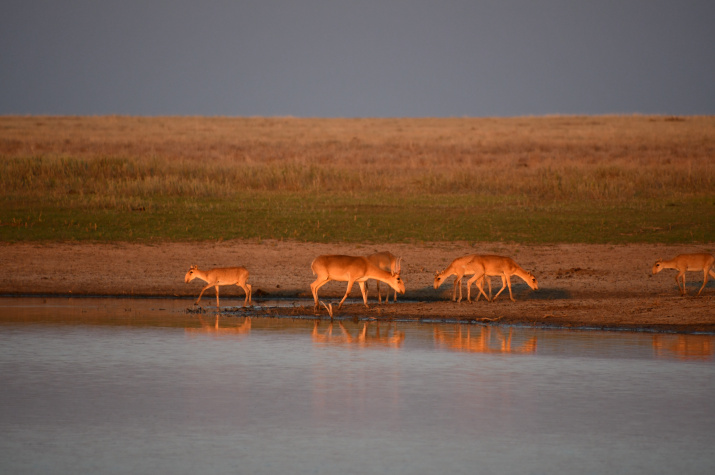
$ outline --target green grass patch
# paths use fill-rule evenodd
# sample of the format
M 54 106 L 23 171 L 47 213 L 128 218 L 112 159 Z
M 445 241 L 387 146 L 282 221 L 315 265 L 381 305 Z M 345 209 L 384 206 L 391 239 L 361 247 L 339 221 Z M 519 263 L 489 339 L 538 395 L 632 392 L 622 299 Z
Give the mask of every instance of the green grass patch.
M 250 192 L 238 199 L 152 197 L 112 206 L 88 206 L 86 198 L 70 196 L 55 203 L 49 200 L 21 201 L 6 198 L 0 210 L 0 242 L 34 241 L 87 241 L 110 242 L 197 241 L 239 239 L 287 239 L 316 242 L 498 241 L 529 243 L 685 243 L 712 242 L 715 232 L 712 219 L 715 214 L 715 200 L 711 197 L 691 197 L 678 200 L 636 200 L 614 203 L 587 200 L 534 204 L 522 197 L 494 197 L 479 195 L 450 194 L 406 196 L 400 194 L 338 195 L 288 192 Z

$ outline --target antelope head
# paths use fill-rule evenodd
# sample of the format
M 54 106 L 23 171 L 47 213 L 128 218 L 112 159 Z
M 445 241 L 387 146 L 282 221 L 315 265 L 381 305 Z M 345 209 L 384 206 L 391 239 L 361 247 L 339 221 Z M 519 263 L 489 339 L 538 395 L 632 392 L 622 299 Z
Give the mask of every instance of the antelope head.
M 196 265 L 192 265 L 187 273 L 186 272 L 185 279 L 185 283 L 188 283 L 196 277 L 195 272 L 198 268 Z
M 435 273 L 434 284 L 434 288 L 436 289 L 440 287 L 444 280 L 443 273 L 442 273 L 438 271 L 436 272 Z
M 534 290 L 538 290 L 538 283 L 536 278 L 533 274 L 529 273 L 528 274 L 528 278 L 526 281 L 529 286 Z
M 662 259 L 658 259 L 654 265 L 652 269 L 652 274 L 656 274 L 662 270 Z
M 394 275 L 398 289 L 397 290 L 400 294 L 404 294 L 406 290 L 405 285 L 402 279 L 399 274 Z

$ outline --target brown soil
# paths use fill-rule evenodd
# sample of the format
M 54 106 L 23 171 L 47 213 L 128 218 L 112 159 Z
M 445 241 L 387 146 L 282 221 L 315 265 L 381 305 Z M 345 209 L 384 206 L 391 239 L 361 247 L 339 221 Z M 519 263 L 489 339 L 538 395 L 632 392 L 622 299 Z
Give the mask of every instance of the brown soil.
M 4 266 L 0 281 L 0 295 L 70 295 L 196 297 L 202 286 L 199 280 L 184 284 L 184 276 L 191 263 L 203 268 L 244 265 L 251 273 L 249 280 L 254 290 L 254 315 L 314 315 L 309 285 L 314 279 L 309 264 L 319 254 L 341 254 L 364 255 L 380 250 L 388 250 L 403 257 L 403 275 L 408 291 L 394 304 L 377 304 L 375 288 L 372 283 L 370 308 L 363 307 L 357 284 L 341 310 L 334 315 L 347 318 L 406 319 L 438 321 L 457 320 L 542 326 L 692 332 L 715 332 L 715 282 L 710 281 L 699 298 L 694 296 L 702 283 L 702 273 L 688 272 L 688 296 L 680 297 L 674 278 L 676 272 L 668 269 L 653 277 L 651 268 L 655 260 L 686 252 L 712 252 L 713 246 L 617 245 L 594 245 L 572 244 L 531 246 L 495 243 L 436 243 L 373 245 L 325 244 L 273 241 L 228 241 L 217 243 L 103 244 L 65 243 L 35 244 L 21 243 L 0 245 Z M 444 268 L 456 257 L 472 253 L 506 254 L 537 276 L 540 289 L 533 291 L 517 277 L 513 278 L 514 303 L 510 301 L 506 290 L 493 304 L 482 300 L 472 303 L 450 301 L 453 277 L 436 291 L 432 285 L 435 272 Z M 242 306 L 244 293 L 237 287 L 221 287 L 221 307 Z M 345 283 L 329 283 L 321 289 L 320 299 L 335 305 L 345 292 Z M 259 305 L 276 298 L 295 300 L 293 306 Z M 206 291 L 201 303 L 205 308 L 216 304 L 213 289 Z M 327 317 L 327 311 L 321 306 L 320 315 Z M 495 291 L 502 285 L 494 278 Z

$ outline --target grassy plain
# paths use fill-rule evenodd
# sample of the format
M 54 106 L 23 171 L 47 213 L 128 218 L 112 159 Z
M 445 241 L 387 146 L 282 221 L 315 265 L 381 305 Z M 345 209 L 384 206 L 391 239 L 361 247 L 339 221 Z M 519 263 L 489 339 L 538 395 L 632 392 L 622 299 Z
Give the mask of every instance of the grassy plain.
M 240 239 L 286 239 L 321 242 L 501 241 L 531 243 L 675 243 L 712 242 L 715 235 L 715 117 L 607 116 L 566 116 L 494 119 L 334 119 L 173 117 L 169 118 L 0 116 L 0 241 L 176 241 Z

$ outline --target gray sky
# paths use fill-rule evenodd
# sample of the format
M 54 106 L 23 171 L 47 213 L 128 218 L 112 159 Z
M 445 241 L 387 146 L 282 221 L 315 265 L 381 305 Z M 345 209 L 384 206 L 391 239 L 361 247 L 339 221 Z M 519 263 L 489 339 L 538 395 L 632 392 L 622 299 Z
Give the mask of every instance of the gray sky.
M 462 1 L 318 0 L 195 1 L 177 0 L 4 0 L 0 15 L 0 114 L 279 116 L 316 117 L 381 117 L 512 116 L 558 114 L 715 114 L 715 1 L 603 0 L 466 0 Z

